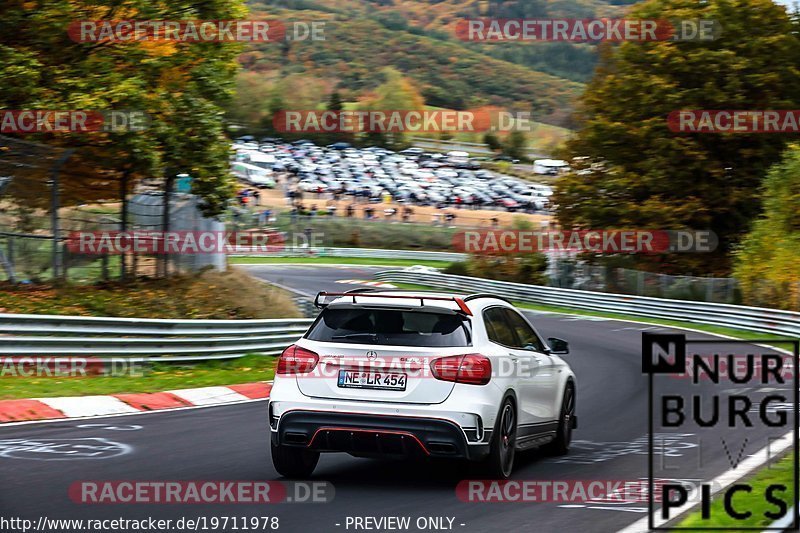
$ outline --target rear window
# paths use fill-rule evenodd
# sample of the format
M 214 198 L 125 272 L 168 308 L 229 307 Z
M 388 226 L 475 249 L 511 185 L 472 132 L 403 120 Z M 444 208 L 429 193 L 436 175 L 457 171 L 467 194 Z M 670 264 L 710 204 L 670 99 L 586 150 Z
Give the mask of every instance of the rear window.
M 323 311 L 319 319 L 305 337 L 311 340 L 325 342 L 427 347 L 470 347 L 471 343 L 468 321 L 458 315 L 431 312 L 352 308 L 339 309 L 329 308 Z

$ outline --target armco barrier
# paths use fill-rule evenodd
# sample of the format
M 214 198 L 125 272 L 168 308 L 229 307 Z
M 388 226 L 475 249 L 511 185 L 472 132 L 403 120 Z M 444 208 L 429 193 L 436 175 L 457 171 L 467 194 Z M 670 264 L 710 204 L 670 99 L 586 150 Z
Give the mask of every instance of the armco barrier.
M 300 337 L 311 323 L 311 319 L 227 320 L 189 320 L 109 318 L 45 315 L 0 314 L 0 355 L 5 356 L 59 356 L 128 357 L 137 360 L 155 360 L 167 362 L 211 360 L 233 358 L 252 353 L 276 354 Z M 451 275 L 388 270 L 376 274 L 378 280 L 431 286 L 455 293 L 491 293 L 518 302 L 550 305 L 587 311 L 610 312 L 630 315 L 708 324 L 782 335 L 800 336 L 800 313 L 762 308 L 623 295 L 538 286 Z
M 339 257 L 356 258 L 417 260 L 421 261 L 430 260 L 447 262 L 464 261 L 468 255 L 463 253 L 411 250 L 400 250 L 353 248 L 286 248 L 278 250 L 260 251 L 256 248 L 238 246 L 233 249 L 229 255 L 233 257 L 259 257 L 263 256 L 282 257 Z
M 300 337 L 313 320 L 303 318 L 289 319 L 239 320 L 191 320 L 112 318 L 47 315 L 0 314 L 0 355 L 5 356 L 53 356 L 130 357 L 136 360 L 146 360 L 153 358 L 163 362 L 208 360 L 233 358 L 252 353 L 274 355 Z
M 463 294 L 478 293 L 491 293 L 518 302 L 564 307 L 587 311 L 595 311 L 707 324 L 782 335 L 800 336 L 800 313 L 772 309 L 680 300 L 675 300 L 558 288 L 497 281 L 478 278 L 440 274 L 413 273 L 396 270 L 390 270 L 377 273 L 376 280 L 423 285 Z

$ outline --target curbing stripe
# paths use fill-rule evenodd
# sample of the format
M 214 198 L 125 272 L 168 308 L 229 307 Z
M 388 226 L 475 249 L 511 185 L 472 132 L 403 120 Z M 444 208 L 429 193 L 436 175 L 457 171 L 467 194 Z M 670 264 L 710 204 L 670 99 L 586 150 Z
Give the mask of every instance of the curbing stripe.
M 180 407 L 191 406 L 192 404 L 172 394 L 164 392 L 158 392 L 154 393 L 136 393 L 112 395 L 132 407 L 140 411 L 146 411 L 168 409 Z
M 222 404 L 247 400 L 247 397 L 225 386 L 211 386 L 211 387 L 166 391 L 191 404 L 197 406 Z
M 85 396 L 83 397 L 67 397 L 41 398 L 35 399 L 61 412 L 68 418 L 78 417 L 137 412 L 138 410 L 112 396 Z
M 66 418 L 63 413 L 37 400 L 25 399 L 7 400 L 0 401 L 0 422 L 9 422 L 35 420 L 55 419 Z
M 229 385 L 228 388 L 250 399 L 264 399 L 268 398 L 272 387 L 272 385 L 268 383 L 250 383 L 246 384 Z
M 0 423 L 20 423 L 77 418 L 85 418 L 139 414 L 158 411 L 204 407 L 269 399 L 272 382 L 256 382 L 236 385 L 207 387 L 150 393 L 131 393 L 102 396 L 98 395 L 92 396 L 63 397 L 7 400 L 0 400 Z

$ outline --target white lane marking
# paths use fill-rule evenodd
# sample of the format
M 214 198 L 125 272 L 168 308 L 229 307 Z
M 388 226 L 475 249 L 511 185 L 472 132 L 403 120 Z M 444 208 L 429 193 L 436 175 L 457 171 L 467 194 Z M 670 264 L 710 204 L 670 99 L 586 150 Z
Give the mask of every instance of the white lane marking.
M 632 480 L 630 485 L 627 481 L 621 488 L 608 493 L 599 499 L 589 499 L 583 504 L 564 504 L 558 506 L 561 508 L 606 510 L 644 514 L 648 512 L 648 507 L 642 505 L 647 504 L 647 492 L 648 482 L 647 478 L 641 477 L 636 480 Z M 675 483 L 686 487 L 690 494 L 700 494 L 696 486 L 704 480 L 697 478 L 685 478 L 681 479 L 671 478 L 663 478 L 656 481 L 660 483 Z
M 166 391 L 194 405 L 207 405 L 236 402 L 246 400 L 247 397 L 223 386 L 211 386 L 211 387 Z
M 767 462 L 773 459 L 792 446 L 794 438 L 794 431 L 792 430 L 779 439 L 771 442 L 766 446 L 740 463 L 737 468 L 727 470 L 709 482 L 712 496 L 761 467 Z M 699 502 L 691 501 L 680 507 L 673 509 L 673 518 L 666 520 L 660 519 L 660 512 L 654 519 L 654 526 L 661 527 L 697 506 Z M 649 517 L 645 517 L 625 528 L 618 531 L 618 533 L 643 533 L 649 531 Z
M 361 279 L 344 279 L 342 280 L 336 280 L 335 283 L 340 284 L 365 285 L 375 287 L 388 288 L 393 289 L 398 287 L 390 283 L 377 281 L 373 281 Z
M 104 459 L 129 454 L 133 448 L 127 444 L 111 441 L 104 438 L 91 437 L 89 438 L 74 438 L 10 439 L 0 440 L 0 457 L 7 458 L 43 461 L 56 461 L 88 459 Z
M 559 508 L 576 509 L 586 509 L 605 510 L 627 512 L 639 513 L 639 514 L 648 512 L 648 507 L 623 507 L 601 506 L 577 504 L 566 504 L 564 505 L 559 505 Z
M 142 429 L 142 426 L 138 425 L 127 425 L 117 426 L 102 424 L 82 424 L 75 427 L 84 429 L 89 428 L 95 428 L 113 431 L 133 431 Z
M 649 436 L 645 435 L 628 442 L 599 442 L 584 440 L 572 440 L 573 449 L 569 455 L 556 459 L 556 463 L 578 464 L 589 465 L 613 460 L 622 457 L 633 455 L 648 455 L 649 441 Z M 682 457 L 685 450 L 696 448 L 699 444 L 689 440 L 696 435 L 690 433 L 655 433 L 654 438 L 654 452 L 666 457 Z
M 140 411 L 132 407 L 113 396 L 81 396 L 75 397 L 35 398 L 33 399 L 45 404 L 54 409 L 58 410 L 68 417 L 79 417 L 139 412 Z

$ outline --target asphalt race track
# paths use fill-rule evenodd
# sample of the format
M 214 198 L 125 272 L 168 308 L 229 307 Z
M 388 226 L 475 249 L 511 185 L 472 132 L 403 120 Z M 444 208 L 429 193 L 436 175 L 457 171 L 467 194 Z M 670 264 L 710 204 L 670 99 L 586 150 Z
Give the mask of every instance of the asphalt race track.
M 262 265 L 239 265 L 240 268 L 245 268 L 251 275 L 288 288 L 296 292 L 311 296 L 316 295 L 319 291 L 338 292 L 343 292 L 365 286 L 361 284 L 343 283 L 344 281 L 371 280 L 374 274 L 388 268 L 384 267 L 348 265 L 336 266 L 293 265 L 266 264 Z
M 498 503 L 467 503 L 456 498 L 455 487 L 460 480 L 470 478 L 470 470 L 461 463 L 418 463 L 359 459 L 342 454 L 323 455 L 313 479 L 333 483 L 336 498 L 330 503 L 284 503 L 272 505 L 77 505 L 68 498 L 68 486 L 80 480 L 279 480 L 269 456 L 265 401 L 244 404 L 120 417 L 0 427 L 0 466 L 4 475 L 0 490 L 0 513 L 36 520 L 43 515 L 49 518 L 171 518 L 207 516 L 278 516 L 281 531 L 345 531 L 347 516 L 411 516 L 413 521 L 420 516 L 454 518 L 452 529 L 459 531 L 611 532 L 619 530 L 646 516 L 646 502 Z M 544 336 L 557 336 L 570 341 L 571 353 L 567 357 L 578 378 L 577 412 L 579 420 L 570 454 L 559 459 L 534 452 L 518 455 L 514 480 L 647 480 L 647 379 L 641 372 L 641 330 L 668 331 L 640 324 L 564 315 L 528 314 Z M 335 283 L 342 279 L 368 279 L 377 268 L 286 267 L 277 266 L 249 266 L 253 274 L 311 294 L 319 290 L 348 290 L 355 285 Z M 674 467 L 672 478 L 692 481 L 709 480 L 730 468 L 730 459 L 718 451 L 703 453 L 696 436 L 686 434 L 663 444 Z M 9 442 L 56 439 L 102 439 L 123 445 L 115 456 L 88 458 L 46 453 L 5 454 Z M 754 453 L 762 444 L 749 443 L 744 455 Z M 716 439 L 710 429 L 705 443 Z M 699 334 L 689 333 L 690 338 L 704 338 Z

